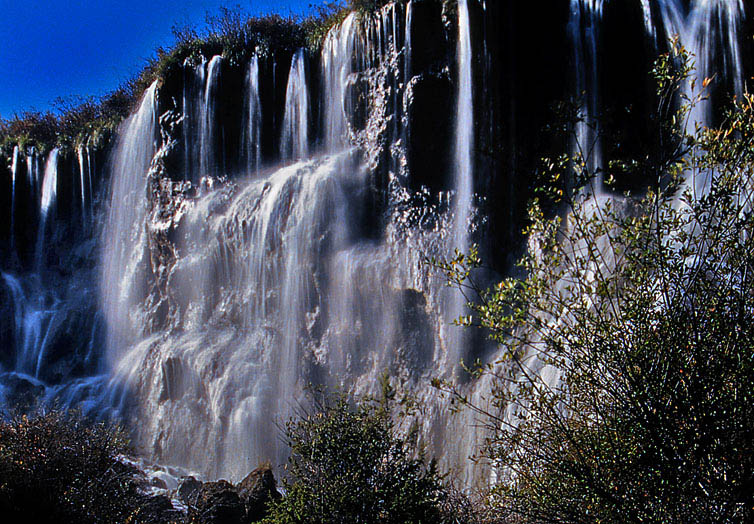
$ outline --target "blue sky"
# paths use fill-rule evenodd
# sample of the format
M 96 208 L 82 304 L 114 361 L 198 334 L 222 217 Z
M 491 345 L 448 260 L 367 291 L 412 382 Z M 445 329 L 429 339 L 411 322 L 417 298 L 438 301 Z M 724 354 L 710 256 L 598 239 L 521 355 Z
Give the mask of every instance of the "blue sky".
M 322 0 L 66 0 L 0 0 L 0 116 L 7 117 L 26 109 L 48 109 L 56 97 L 101 95 L 116 88 L 120 82 L 138 72 L 157 46 L 172 43 L 171 28 L 175 25 L 203 25 L 207 11 L 216 12 L 220 6 L 240 6 L 252 14 L 265 14 L 276 12 L 283 14 L 308 12 L 308 6 Z

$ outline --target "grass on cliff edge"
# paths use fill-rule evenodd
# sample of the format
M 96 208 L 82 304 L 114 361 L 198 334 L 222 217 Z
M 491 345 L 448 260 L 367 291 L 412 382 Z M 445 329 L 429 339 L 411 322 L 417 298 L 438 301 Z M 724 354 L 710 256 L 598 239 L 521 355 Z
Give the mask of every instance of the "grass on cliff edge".
M 158 47 L 153 56 L 147 59 L 141 71 L 121 84 L 117 89 L 101 97 L 59 97 L 48 110 L 29 109 L 10 117 L 0 118 L 0 153 L 8 159 L 17 144 L 23 149 L 34 147 L 43 154 L 55 147 L 75 148 L 81 145 L 103 146 L 121 121 L 131 113 L 147 88 L 154 81 L 165 77 L 173 68 L 180 67 L 186 59 L 197 61 L 217 55 L 223 55 L 232 63 L 245 63 L 254 52 L 264 55 L 280 50 L 291 51 L 303 47 L 318 49 L 330 29 L 341 22 L 352 11 L 371 12 L 389 2 L 383 0 L 349 0 L 348 2 L 328 1 L 312 6 L 313 13 L 307 17 L 272 14 L 261 16 L 251 16 L 239 6 L 220 8 L 217 13 L 207 13 L 204 27 L 173 26 L 174 44 L 166 48 Z

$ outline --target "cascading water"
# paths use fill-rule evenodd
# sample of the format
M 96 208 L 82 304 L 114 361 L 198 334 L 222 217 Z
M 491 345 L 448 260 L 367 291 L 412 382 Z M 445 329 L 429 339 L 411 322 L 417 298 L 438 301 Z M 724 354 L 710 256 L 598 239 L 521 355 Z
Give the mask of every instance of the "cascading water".
M 468 0 L 458 0 L 458 21 L 459 33 L 457 54 L 459 78 L 458 83 L 455 138 L 455 170 L 452 242 L 451 248 L 467 254 L 470 247 L 470 233 L 473 210 L 474 185 L 473 177 L 474 119 L 472 73 L 471 27 Z M 464 334 L 463 330 L 457 326 L 448 326 L 447 344 L 454 349 L 449 354 L 449 360 L 444 367 L 452 367 L 461 362 Z M 463 294 L 456 290 L 452 290 L 449 309 L 455 319 L 466 312 L 466 299 Z
M 15 226 L 16 204 L 16 183 L 20 153 L 18 145 L 13 148 L 11 171 L 12 181 L 11 211 L 11 229 L 10 234 L 11 250 L 15 251 Z
M 728 81 L 731 92 L 740 98 L 743 93 L 744 76 L 741 55 L 740 30 L 744 14 L 744 5 L 742 0 L 698 0 L 692 3 L 688 10 L 681 0 L 665 0 L 659 3 L 663 24 L 667 39 L 677 36 L 680 44 L 693 54 L 694 70 L 683 86 L 683 94 L 686 99 L 693 102 L 686 124 L 687 131 L 692 133 L 698 128 L 708 127 L 713 124 L 713 107 L 708 93 L 703 91 L 704 80 L 708 78 L 712 80 L 711 89 L 727 88 L 723 82 Z M 679 195 L 689 190 L 695 199 L 705 195 L 710 182 L 706 174 L 702 173 L 694 177 L 688 177 Z
M 308 140 L 309 106 L 309 93 L 306 81 L 305 62 L 305 54 L 304 49 L 300 49 L 294 54 L 291 66 L 287 85 L 283 132 L 281 143 L 281 150 L 283 158 L 291 160 L 300 160 L 306 158 L 309 152 Z
M 57 194 L 58 176 L 58 163 L 59 149 L 52 150 L 48 157 L 46 164 L 44 173 L 41 197 L 40 206 L 40 210 L 43 217 L 47 216 L 56 199 Z
M 458 57 L 459 78 L 457 100 L 455 156 L 455 204 L 454 209 L 455 221 L 453 231 L 453 242 L 456 247 L 463 252 L 467 252 L 469 247 L 469 227 L 473 206 L 473 162 L 474 130 L 471 33 L 468 0 L 460 0 L 458 4 L 459 24 Z
M 219 54 L 211 59 L 207 68 L 207 75 L 203 101 L 201 107 L 199 136 L 200 144 L 200 156 L 199 163 L 201 176 L 215 175 L 222 166 L 218 166 L 216 155 L 218 138 L 216 132 L 217 121 L 216 116 L 216 106 L 218 99 L 218 92 L 223 60 Z
M 52 304 L 46 304 L 46 297 L 36 285 L 31 294 L 27 295 L 22 286 L 22 282 L 8 274 L 2 274 L 3 278 L 12 295 L 15 313 L 15 331 L 20 339 L 18 345 L 20 351 L 17 355 L 15 373 L 39 379 L 43 367 L 45 356 L 45 350 L 48 346 L 48 341 L 51 334 L 58 326 L 62 320 L 59 310 Z
M 38 160 L 36 148 L 32 146 L 29 149 L 26 157 L 28 181 L 30 189 L 30 195 L 33 202 L 36 202 L 37 198 L 39 180 L 38 165 Z
M 88 189 L 90 210 L 90 214 L 93 214 L 94 210 L 94 184 L 93 179 L 96 172 L 96 161 L 95 156 L 89 147 L 87 145 L 87 156 L 87 183 Z
M 442 281 L 430 279 L 420 263 L 424 253 L 440 253 L 443 233 L 437 229 L 407 236 L 410 227 L 399 214 L 380 240 L 361 239 L 358 217 L 370 185 L 369 171 L 350 144 L 357 131 L 350 122 L 356 109 L 347 89 L 364 70 L 390 62 L 386 57 L 396 53 L 398 15 L 387 8 L 363 34 L 352 16 L 328 35 L 323 70 L 332 83 L 323 93 L 324 120 L 333 124 L 326 139 L 328 155 L 298 162 L 263 176 L 203 189 L 178 205 L 170 244 L 165 241 L 157 211 L 117 217 L 113 213 L 127 200 L 117 185 L 134 185 L 126 194 L 143 193 L 147 154 L 136 169 L 118 169 L 122 161 L 137 155 L 115 154 L 111 211 L 105 240 L 112 251 L 118 248 L 133 254 L 130 260 L 107 261 L 103 289 L 120 289 L 121 299 L 104 296 L 109 331 L 122 334 L 108 344 L 115 377 L 111 390 L 116 406 L 134 405 L 139 417 L 138 440 L 163 462 L 187 465 L 211 475 L 240 477 L 265 457 L 281 463 L 287 453 L 275 436 L 275 424 L 284 421 L 310 381 L 348 388 L 355 393 L 372 393 L 384 369 L 391 369 L 413 383 L 425 383 L 436 372 L 446 377 L 446 367 L 459 354 L 435 327 L 447 316 Z M 304 143 L 305 131 L 301 127 L 299 94 L 308 95 L 303 71 L 303 53 L 297 53 L 292 63 L 284 128 L 301 137 L 290 142 Z M 438 451 L 447 420 L 437 393 L 427 386 L 422 394 L 435 415 L 423 423 L 427 434 L 434 434 Z M 137 114 L 120 135 L 122 144 L 154 133 L 154 128 L 136 130 Z M 449 454 L 460 464 L 465 448 Z M 127 236 L 113 232 L 126 226 L 135 230 Z M 463 141 L 464 155 L 470 155 L 471 143 Z M 471 110 L 465 105 L 462 117 L 467 123 Z M 139 114 L 153 104 L 145 99 Z
M 604 192 L 603 183 L 601 133 L 597 124 L 599 107 L 598 59 L 599 37 L 604 4 L 604 0 L 571 0 L 568 29 L 573 51 L 575 70 L 575 97 L 581 100 L 580 110 L 581 118 L 576 124 L 573 153 L 581 157 L 591 173 L 595 173 L 595 179 L 589 182 L 590 193 L 599 198 Z
M 207 141 L 203 131 L 206 127 L 206 100 L 204 93 L 206 89 L 207 65 L 206 61 L 203 57 L 201 62 L 195 65 L 188 59 L 184 62 L 184 74 L 182 104 L 183 112 L 183 120 L 182 124 L 184 157 L 184 174 L 186 179 L 194 181 L 198 179 L 202 163 L 203 151 L 207 148 L 203 144 Z
M 262 110 L 259 88 L 260 81 L 259 60 L 258 56 L 254 54 L 250 61 L 246 78 L 246 102 L 247 106 L 245 115 L 246 121 L 244 128 L 244 142 L 246 162 L 246 172 L 249 174 L 254 173 L 258 173 L 261 165 L 261 144 Z
M 347 102 L 346 91 L 349 76 L 353 73 L 354 57 L 359 55 L 357 51 L 359 33 L 358 18 L 356 13 L 352 13 L 344 21 L 338 31 L 330 31 L 327 36 L 323 45 L 322 56 L 322 76 L 324 84 L 324 112 L 325 150 L 331 152 L 350 144 L 350 133 L 346 117 L 350 108 L 345 106 Z
M 458 44 L 458 88 L 456 116 L 455 172 L 456 170 L 455 189 L 456 193 L 454 210 L 455 222 L 453 229 L 453 242 L 456 247 L 463 252 L 467 252 L 469 247 L 469 225 L 473 208 L 474 186 L 473 150 L 474 146 L 474 108 L 471 64 L 472 60 L 471 47 L 471 22 L 469 18 L 469 9 L 468 0 L 459 0 L 458 5 L 458 27 L 459 31 Z
M 87 225 L 87 204 L 86 189 L 88 184 L 86 180 L 89 178 L 88 171 L 88 162 L 84 159 L 88 157 L 88 152 L 85 152 L 84 146 L 79 146 L 77 153 L 80 181 L 80 195 L 81 199 L 80 201 L 82 217 L 82 224 Z
M 56 148 L 51 151 L 46 162 L 41 193 L 40 206 L 40 219 L 35 260 L 37 268 L 41 269 L 44 265 L 44 261 L 49 215 L 56 201 L 58 186 L 58 163 L 59 149 Z
M 652 10 L 652 5 L 651 0 L 641 0 L 641 5 L 644 23 L 646 31 L 657 45 L 657 34 L 654 22 L 654 16 Z
M 147 264 L 145 249 L 146 235 L 144 224 L 148 212 L 147 185 L 149 168 L 156 149 L 156 82 L 146 92 L 138 110 L 121 126 L 112 161 L 112 182 L 109 208 L 103 235 L 102 272 L 101 278 L 102 304 L 107 324 L 109 351 L 117 356 L 144 329 L 136 311 L 143 292 L 139 285 L 145 285 L 139 277 L 143 265 Z

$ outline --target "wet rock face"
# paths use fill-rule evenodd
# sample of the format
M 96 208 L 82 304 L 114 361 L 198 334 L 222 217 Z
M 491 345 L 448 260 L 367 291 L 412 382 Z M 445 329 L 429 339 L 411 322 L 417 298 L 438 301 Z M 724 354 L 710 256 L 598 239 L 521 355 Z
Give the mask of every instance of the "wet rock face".
M 455 102 L 455 87 L 451 77 L 454 60 L 454 47 L 457 24 L 451 22 L 456 7 L 431 0 L 418 0 L 413 2 L 410 23 L 406 30 L 413 46 L 408 51 L 408 75 L 402 102 L 406 120 L 407 132 L 406 154 L 410 188 L 415 189 L 425 186 L 436 192 L 450 189 L 452 184 L 453 137 Z
M 44 387 L 38 383 L 12 373 L 5 373 L 0 375 L 0 386 L 5 402 L 9 405 L 13 406 L 20 412 L 34 409 L 37 403 L 38 398 L 44 393 Z
M 89 333 L 95 323 L 96 312 L 94 307 L 83 304 L 76 304 L 75 306 L 65 310 L 59 321 L 54 323 L 51 328 L 43 362 L 40 368 L 41 372 L 39 378 L 49 384 L 61 384 L 74 377 L 85 376 L 94 372 L 97 366 L 89 354 L 91 345 L 103 341 L 92 340 L 82 337 L 82 333 Z
M 443 4 L 434 0 L 414 0 L 412 4 L 412 10 L 411 25 L 405 29 L 410 33 L 410 37 L 413 44 L 411 50 L 409 75 L 413 76 L 427 71 L 442 68 L 448 57 L 447 26 L 442 22 L 448 18 L 443 16 Z
M 12 369 L 15 364 L 16 355 L 14 350 L 15 346 L 15 311 L 9 291 L 1 280 L 0 282 L 0 320 L 0 353 L 0 369 Z
M 429 73 L 413 77 L 407 91 L 405 101 L 409 124 L 407 149 L 411 188 L 416 189 L 425 186 L 434 192 L 448 190 L 452 188 L 453 128 L 454 88 L 448 75 L 440 73 L 436 74 Z
M 211 121 L 207 123 L 212 129 L 212 141 L 208 146 L 215 161 L 207 173 L 198 173 L 197 159 L 184 153 L 183 147 L 188 140 L 194 148 L 196 136 L 203 123 L 196 119 L 200 117 L 190 105 L 204 99 L 206 86 L 196 79 L 196 70 L 199 64 L 190 62 L 169 71 L 160 88 L 158 114 L 164 116 L 172 112 L 170 136 L 180 146 L 166 154 L 164 165 L 166 169 L 165 174 L 175 180 L 184 180 L 187 172 L 199 175 L 246 175 L 243 154 L 247 87 L 246 83 L 247 65 L 227 60 L 222 60 L 216 82 L 212 87 L 211 97 L 213 102 Z M 280 157 L 280 139 L 284 117 L 289 66 L 293 56 L 291 51 L 280 48 L 259 58 L 259 95 L 262 108 L 261 117 L 261 161 L 267 165 L 278 162 Z M 317 67 L 307 67 L 307 76 L 312 76 Z M 208 71 L 205 63 L 205 78 Z M 318 79 L 311 78 L 312 84 Z

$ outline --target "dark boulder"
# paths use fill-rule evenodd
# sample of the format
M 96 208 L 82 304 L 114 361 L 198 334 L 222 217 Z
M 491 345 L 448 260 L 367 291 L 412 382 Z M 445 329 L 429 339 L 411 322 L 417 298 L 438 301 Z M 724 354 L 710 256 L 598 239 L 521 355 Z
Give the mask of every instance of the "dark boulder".
M 203 487 L 203 483 L 192 476 L 182 478 L 182 481 L 177 491 L 177 495 L 180 501 L 189 506 L 195 506 L 199 495 Z
M 246 509 L 235 487 L 224 479 L 216 482 L 210 482 L 203 485 L 197 498 L 196 509 L 199 522 L 206 524 L 239 524 L 243 522 L 246 514 Z
M 159 495 L 155 496 L 145 496 L 139 506 L 139 510 L 132 516 L 133 522 L 147 524 L 157 523 L 178 522 L 182 520 L 183 514 L 174 508 L 169 498 L 164 495 Z
M 264 465 L 254 470 L 237 485 L 238 492 L 246 510 L 246 523 L 251 523 L 259 521 L 267 515 L 267 506 L 270 501 L 275 500 L 281 497 L 280 493 L 277 491 L 276 482 L 272 471 L 269 466 Z
M 6 406 L 12 406 L 20 412 L 31 412 L 37 404 L 38 399 L 44 394 L 45 388 L 41 384 L 25 378 L 14 373 L 5 373 L 0 376 L 0 386 L 2 387 Z

